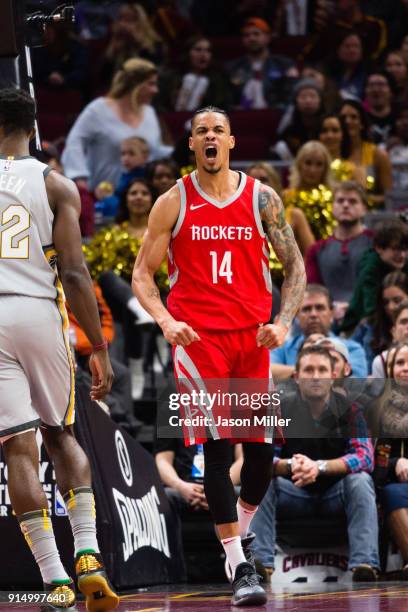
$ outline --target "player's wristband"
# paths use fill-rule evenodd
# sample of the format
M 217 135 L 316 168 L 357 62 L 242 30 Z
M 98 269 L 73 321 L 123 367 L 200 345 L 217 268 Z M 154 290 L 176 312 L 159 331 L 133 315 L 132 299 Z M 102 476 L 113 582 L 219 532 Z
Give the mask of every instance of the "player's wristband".
M 95 345 L 92 346 L 92 351 L 94 352 L 98 352 L 104 350 L 106 350 L 108 347 L 108 341 L 105 339 L 102 343 Z

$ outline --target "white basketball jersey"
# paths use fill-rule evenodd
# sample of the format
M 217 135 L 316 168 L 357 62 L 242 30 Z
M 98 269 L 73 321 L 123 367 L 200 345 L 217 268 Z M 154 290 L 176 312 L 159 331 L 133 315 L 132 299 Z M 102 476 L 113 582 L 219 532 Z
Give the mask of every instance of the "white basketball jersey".
M 16 158 L 12 157 L 0 158 L 0 294 L 13 294 L 55 299 L 57 295 L 56 280 L 56 253 L 53 246 L 52 228 L 54 216 L 49 204 L 44 180 L 49 167 L 30 156 Z

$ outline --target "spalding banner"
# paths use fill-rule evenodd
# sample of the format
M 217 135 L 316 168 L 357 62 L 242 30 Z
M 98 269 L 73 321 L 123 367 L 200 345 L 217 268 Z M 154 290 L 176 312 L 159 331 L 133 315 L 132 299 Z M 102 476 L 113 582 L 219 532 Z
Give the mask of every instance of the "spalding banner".
M 182 581 L 184 577 L 183 557 L 178 518 L 171 509 L 159 477 L 154 459 L 143 447 L 112 421 L 96 404 L 89 401 L 86 390 L 78 391 L 81 407 L 80 423 L 78 434 L 91 462 L 98 517 L 98 525 L 102 550 L 111 577 L 117 589 Z

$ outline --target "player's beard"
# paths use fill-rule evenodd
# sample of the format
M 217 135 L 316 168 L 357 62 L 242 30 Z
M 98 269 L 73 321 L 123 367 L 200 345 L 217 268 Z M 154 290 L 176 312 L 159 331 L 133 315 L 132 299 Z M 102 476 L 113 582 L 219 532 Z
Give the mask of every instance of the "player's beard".
M 210 174 L 216 174 L 221 170 L 221 166 L 220 166 L 216 168 L 210 168 L 203 166 L 204 171 L 205 171 Z

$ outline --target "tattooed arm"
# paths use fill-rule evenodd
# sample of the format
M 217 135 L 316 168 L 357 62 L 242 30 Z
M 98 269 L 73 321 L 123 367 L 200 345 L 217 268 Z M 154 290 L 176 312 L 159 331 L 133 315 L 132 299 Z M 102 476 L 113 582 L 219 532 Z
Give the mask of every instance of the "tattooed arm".
M 261 184 L 258 201 L 261 219 L 267 235 L 276 254 L 283 266 L 285 277 L 281 290 L 281 308 L 275 324 L 263 326 L 258 333 L 258 343 L 269 348 L 275 348 L 281 344 L 303 300 L 306 283 L 306 277 L 303 259 L 296 242 L 291 228 L 286 221 L 282 201 L 275 191 L 267 186 Z
M 132 279 L 132 289 L 141 304 L 151 315 L 162 329 L 165 338 L 170 344 L 186 346 L 200 337 L 187 323 L 176 321 L 164 306 L 160 298 L 160 294 L 154 279 L 154 275 L 164 258 L 171 238 L 171 232 L 177 220 L 180 208 L 179 188 L 175 186 L 158 198 L 150 213 L 147 232 L 144 237 L 143 243 L 135 263 Z

